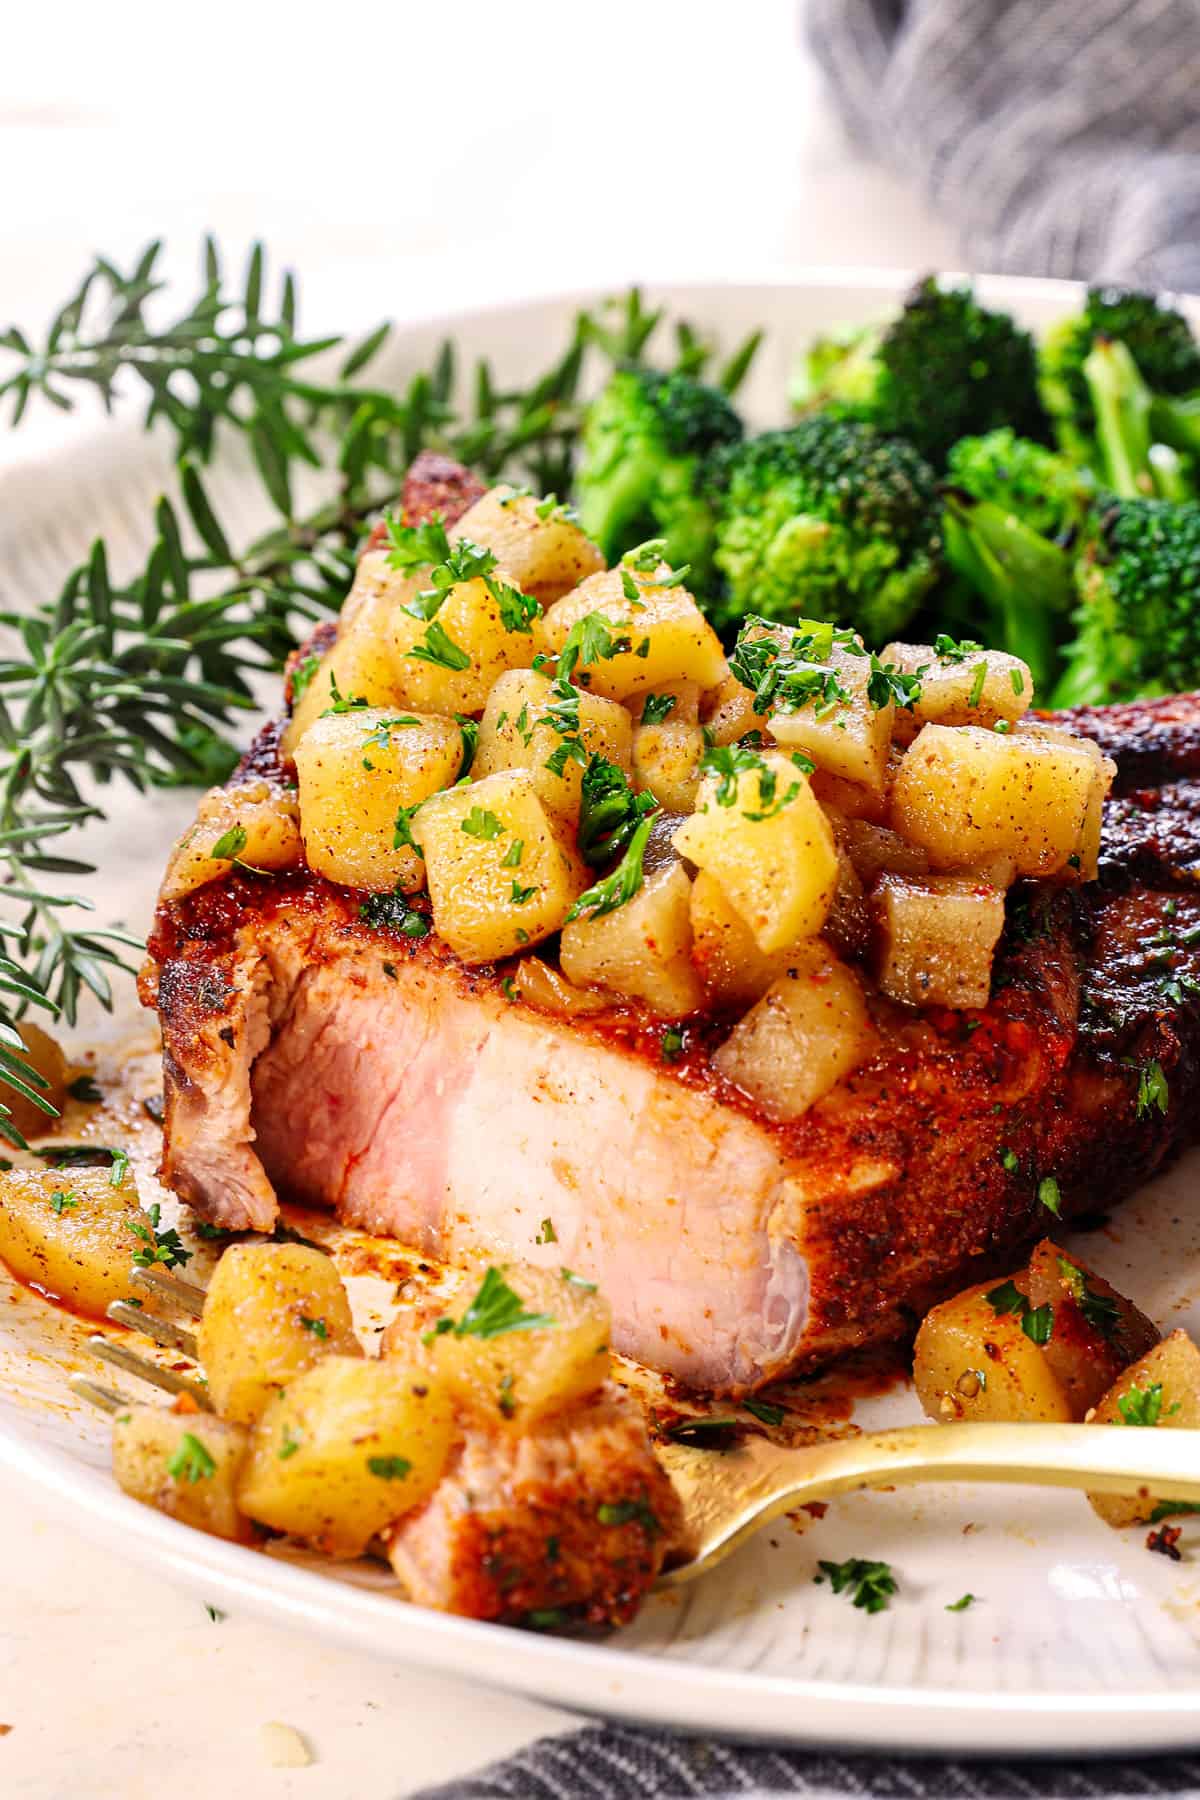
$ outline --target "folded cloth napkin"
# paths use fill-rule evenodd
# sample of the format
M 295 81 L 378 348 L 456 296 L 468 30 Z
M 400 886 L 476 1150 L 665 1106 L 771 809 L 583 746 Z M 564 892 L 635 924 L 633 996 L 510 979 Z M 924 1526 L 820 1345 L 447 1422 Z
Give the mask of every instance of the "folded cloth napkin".
M 1092 279 L 1112 278 L 1155 288 L 1200 290 L 1200 9 L 1195 0 L 806 0 L 809 47 L 824 70 L 844 125 L 856 144 L 920 187 L 929 203 L 956 229 L 971 268 Z
M 825 1795 L 877 1800 L 1118 1800 L 1200 1796 L 1200 1760 L 1174 1758 L 1145 1762 L 957 1762 L 923 1759 L 901 1761 L 714 1742 L 610 1726 L 589 1728 L 537 1742 L 500 1764 L 416 1796 L 413 1800 L 688 1800 L 688 1796 L 718 1800 L 821 1800 Z
M 972 268 L 1123 281 L 1161 288 L 1200 289 L 1200 0 L 807 0 L 807 33 L 849 134 L 865 150 L 920 185 L 930 203 L 956 226 Z M 1117 1800 L 1118 1796 L 1200 1796 L 1200 1760 L 1083 1763 L 893 1760 L 772 1749 L 607 1726 L 542 1740 L 499 1765 L 418 1796 L 420 1800 L 679 1800 L 687 1796 L 774 1800 L 790 1796 L 870 1796 L 885 1800 Z

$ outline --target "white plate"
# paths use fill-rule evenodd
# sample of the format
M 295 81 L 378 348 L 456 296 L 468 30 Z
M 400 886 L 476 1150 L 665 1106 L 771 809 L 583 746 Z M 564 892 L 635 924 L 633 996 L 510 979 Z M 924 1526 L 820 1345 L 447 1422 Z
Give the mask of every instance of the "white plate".
M 972 1488 L 858 1497 L 841 1503 L 801 1534 L 785 1524 L 766 1533 L 701 1585 L 652 1600 L 634 1626 L 604 1643 L 570 1642 L 437 1616 L 396 1600 L 381 1574 L 255 1553 L 202 1536 L 124 1498 L 107 1477 L 105 1427 L 71 1399 L 64 1377 L 83 1364 L 82 1328 L 0 1277 L 0 1466 L 74 1529 L 200 1590 L 207 1601 L 246 1609 L 384 1657 L 468 1676 L 593 1714 L 781 1741 L 964 1754 L 1164 1750 L 1200 1746 L 1200 1565 L 1147 1555 L 1141 1532 L 1111 1533 L 1076 1496 Z M 137 554 L 137 524 L 169 468 L 165 447 L 116 426 L 101 440 L 3 477 L 0 497 L 0 586 L 9 601 L 44 590 L 98 532 Z M 898 276 L 832 273 L 793 284 L 666 286 L 653 295 L 731 345 L 760 323 L 769 333 L 743 403 L 756 424 L 782 422 L 784 383 L 794 351 L 818 326 L 869 316 L 905 285 Z M 1193 1157 L 1126 1206 L 1107 1230 L 1078 1240 L 1082 1252 L 1165 1326 L 1200 1325 L 1200 1224 Z M 468 356 L 491 354 L 504 380 L 529 377 L 564 338 L 581 297 L 572 296 L 472 312 L 404 331 L 392 350 L 396 375 L 425 363 L 450 329 Z M 103 912 L 145 927 L 166 841 L 188 809 L 186 796 L 124 802 L 94 845 L 105 865 L 95 893 Z M 884 1558 L 897 1569 L 901 1591 L 888 1612 L 868 1617 L 812 1581 L 819 1556 Z M 1073 291 L 1063 285 L 992 279 L 983 290 L 1036 328 L 1068 308 Z M 243 468 L 229 462 L 215 476 L 220 506 L 252 529 L 258 501 Z M 861 1425 L 911 1420 L 918 1409 L 902 1389 L 858 1406 Z M 967 1589 L 979 1598 L 965 1613 L 944 1610 Z

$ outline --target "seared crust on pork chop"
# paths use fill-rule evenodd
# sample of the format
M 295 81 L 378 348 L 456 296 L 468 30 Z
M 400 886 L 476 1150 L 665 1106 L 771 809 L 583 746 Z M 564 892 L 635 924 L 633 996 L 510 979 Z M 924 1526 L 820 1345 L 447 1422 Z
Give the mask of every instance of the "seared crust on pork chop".
M 477 1254 L 565 1263 L 599 1282 L 614 1306 L 614 1347 L 703 1388 L 742 1392 L 863 1343 L 906 1333 L 929 1298 L 1045 1227 L 1039 1184 L 1056 1179 L 1064 1217 L 1111 1206 L 1194 1136 L 1200 1035 L 1200 894 L 1192 852 L 1200 793 L 1200 696 L 1118 709 L 1134 744 L 1179 729 L 1194 748 L 1163 751 L 1171 778 L 1154 787 L 1143 758 L 1137 785 L 1108 804 L 1100 881 L 1081 890 L 1021 884 L 1011 892 L 990 1004 L 979 1013 L 912 1012 L 875 1000 L 880 1050 L 798 1122 L 776 1125 L 710 1067 L 721 1022 L 695 1021 L 679 1062 L 661 1061 L 661 1022 L 630 1003 L 582 1020 L 551 1018 L 505 993 L 505 967 L 465 969 L 441 942 L 367 925 L 354 895 L 303 872 L 269 878 L 239 873 L 160 910 L 143 991 L 162 1016 L 166 1105 L 164 1177 L 207 1216 L 229 1226 L 270 1228 L 277 1191 L 336 1208 L 345 1219 L 458 1261 Z M 1138 1070 L 1154 1058 L 1166 1073 L 1169 1105 L 1138 1118 Z M 1123 739 L 1108 720 L 1105 747 L 1123 763 Z M 555 1220 L 555 1246 L 534 1243 L 542 1218 Z M 271 749 L 263 743 L 248 761 L 263 774 Z
M 547 1626 L 576 1620 L 597 1627 L 626 1624 L 657 1576 L 666 1551 L 680 1544 L 683 1516 L 671 1482 L 650 1448 L 640 1408 L 614 1389 L 519 1433 L 469 1431 L 429 1502 L 395 1526 L 388 1549 L 392 1566 L 415 1602 L 476 1618 Z

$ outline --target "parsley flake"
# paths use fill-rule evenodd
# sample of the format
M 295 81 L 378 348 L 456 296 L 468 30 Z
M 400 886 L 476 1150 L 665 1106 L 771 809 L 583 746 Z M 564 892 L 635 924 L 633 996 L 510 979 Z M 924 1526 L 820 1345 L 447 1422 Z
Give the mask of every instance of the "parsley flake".
M 367 1462 L 368 1471 L 378 1478 L 389 1481 L 404 1479 L 410 1473 L 412 1466 L 411 1461 L 399 1455 L 368 1457 Z
M 476 805 L 461 823 L 461 829 L 466 835 L 479 840 L 491 841 L 505 832 L 506 828 L 498 817 L 489 810 Z
M 819 1568 L 828 1579 L 835 1594 L 849 1593 L 855 1607 L 873 1614 L 887 1609 L 891 1598 L 899 1589 L 890 1565 L 885 1562 L 851 1558 L 839 1564 L 825 1559 L 819 1560 Z
M 519 1330 L 529 1330 L 552 1326 L 558 1322 L 551 1315 L 527 1313 L 518 1295 L 506 1281 L 501 1270 L 493 1266 L 488 1268 L 480 1288 L 459 1321 L 443 1319 L 425 1337 L 426 1341 L 449 1330 L 458 1338 L 470 1336 L 487 1340 Z
M 233 861 L 237 859 L 246 846 L 248 839 L 245 829 L 240 825 L 235 825 L 222 834 L 212 846 L 209 854 L 213 859 Z
M 167 1473 L 176 1481 L 185 1481 L 193 1485 L 216 1474 L 216 1463 L 205 1445 L 192 1432 L 185 1432 L 167 1463 Z
M 1167 1079 L 1158 1059 L 1152 1059 L 1140 1068 L 1136 1102 L 1136 1116 L 1139 1121 L 1156 1108 L 1162 1114 L 1166 1114 L 1169 1104 L 1169 1092 Z

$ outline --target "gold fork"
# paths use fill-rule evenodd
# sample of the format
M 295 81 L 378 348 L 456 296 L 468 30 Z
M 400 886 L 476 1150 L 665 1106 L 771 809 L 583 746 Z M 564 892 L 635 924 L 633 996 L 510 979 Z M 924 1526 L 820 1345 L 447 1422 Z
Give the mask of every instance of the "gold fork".
M 902 1427 L 793 1449 L 752 1434 L 724 1452 L 667 1442 L 654 1446 L 682 1501 L 689 1552 L 676 1555 L 659 1585 L 680 1585 L 708 1572 L 759 1529 L 789 1511 L 848 1492 L 932 1482 L 988 1482 L 1081 1489 L 1110 1494 L 1154 1497 L 1156 1501 L 1200 1503 L 1200 1430 L 1065 1424 L 955 1424 Z M 88 1344 L 100 1359 L 172 1393 L 186 1393 L 203 1409 L 211 1408 L 204 1383 L 155 1363 L 120 1343 L 97 1333 Z M 197 1347 L 192 1331 L 121 1300 L 108 1308 L 110 1318 L 197 1362 Z M 177 1276 L 136 1267 L 131 1273 L 135 1284 L 198 1320 L 205 1290 Z M 110 1414 L 128 1403 L 115 1391 L 77 1375 L 70 1383 L 79 1395 Z
M 655 1446 L 681 1497 L 692 1551 L 663 1573 L 659 1585 L 680 1585 L 708 1572 L 764 1525 L 803 1505 L 849 1492 L 931 1482 L 987 1482 L 1072 1488 L 1103 1493 L 1200 1503 L 1200 1430 L 1133 1428 L 1115 1425 L 971 1423 L 904 1427 L 793 1449 L 753 1435 L 726 1452 L 667 1443 Z

